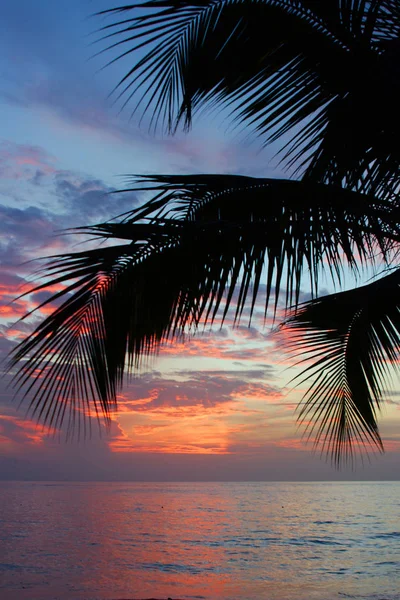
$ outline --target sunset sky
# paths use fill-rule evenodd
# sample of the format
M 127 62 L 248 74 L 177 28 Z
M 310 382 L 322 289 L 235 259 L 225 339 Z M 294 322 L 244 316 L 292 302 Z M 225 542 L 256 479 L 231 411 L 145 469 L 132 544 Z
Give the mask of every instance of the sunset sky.
M 26 262 L 38 256 L 65 251 L 77 238 L 57 237 L 57 230 L 103 221 L 144 201 L 146 197 L 132 194 L 106 195 L 113 190 L 123 188 L 122 174 L 179 173 L 223 173 L 263 176 L 283 176 L 271 150 L 261 150 L 260 140 L 244 140 L 244 135 L 227 128 L 227 122 L 217 114 L 200 118 L 190 133 L 170 137 L 148 133 L 145 121 L 140 125 L 107 96 L 124 72 L 124 63 L 99 71 L 107 61 L 107 55 L 91 58 L 102 46 L 91 45 L 97 35 L 91 35 L 104 21 L 89 17 L 94 11 L 118 5 L 118 0 L 16 0 L 4 3 L 0 25 L 0 234 L 1 354 L 3 358 L 18 339 L 29 331 L 35 320 L 14 326 L 15 321 L 45 297 L 40 293 L 9 303 L 28 286 L 27 280 L 37 266 Z M 277 338 L 270 335 L 272 322 L 263 323 L 262 295 L 250 328 L 245 318 L 236 330 L 230 321 L 183 344 L 171 344 L 162 349 L 158 358 L 124 388 L 109 434 L 93 425 L 92 439 L 67 442 L 52 437 L 25 416 L 25 405 L 17 411 L 18 399 L 11 404 L 12 392 L 6 389 L 7 377 L 0 384 L 0 479 L 245 480 L 400 479 L 400 391 L 394 391 L 389 397 L 379 424 L 387 453 L 356 468 L 338 472 L 306 446 L 296 424 L 295 408 L 303 390 L 291 390 L 289 382 L 294 372 Z M 331 290 L 327 281 L 321 291 Z

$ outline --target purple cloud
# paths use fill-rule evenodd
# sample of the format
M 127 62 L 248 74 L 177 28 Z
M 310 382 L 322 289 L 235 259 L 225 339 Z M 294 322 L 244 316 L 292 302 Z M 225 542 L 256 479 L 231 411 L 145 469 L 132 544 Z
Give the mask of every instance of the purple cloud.
M 255 392 L 257 396 L 264 394 L 266 400 L 269 396 L 278 397 L 282 394 L 280 387 L 264 383 L 250 383 L 255 378 L 251 370 L 239 372 L 219 370 L 221 371 L 179 371 L 179 378 L 158 377 L 150 373 L 138 378 L 126 388 L 123 398 L 120 402 L 120 411 L 133 410 L 139 412 L 146 412 L 168 407 L 177 408 L 193 406 L 214 407 L 235 401 L 240 397 L 253 396 Z M 257 372 L 258 378 L 268 378 L 268 372 L 263 373 Z
M 138 203 L 138 199 L 136 195 L 130 192 L 124 193 L 116 193 L 116 188 L 109 187 L 99 179 L 86 178 L 78 175 L 72 172 L 65 171 L 55 174 L 55 191 L 61 208 L 74 219 L 75 223 L 80 219 L 82 224 L 87 224 L 95 221 L 106 220 L 133 209 Z

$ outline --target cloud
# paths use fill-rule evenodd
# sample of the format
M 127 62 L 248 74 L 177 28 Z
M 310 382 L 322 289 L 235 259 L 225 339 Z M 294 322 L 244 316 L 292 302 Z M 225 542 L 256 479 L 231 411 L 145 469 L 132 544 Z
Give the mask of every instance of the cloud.
M 240 362 L 257 361 L 265 360 L 264 369 L 272 362 L 271 346 L 268 340 L 268 335 L 260 334 L 247 336 L 246 334 L 242 336 L 241 331 L 225 329 L 223 336 L 219 334 L 219 330 L 212 331 L 200 332 L 194 336 L 189 336 L 185 339 L 164 344 L 160 350 L 160 356 L 165 357 L 180 357 L 185 359 L 191 357 L 204 357 L 232 361 L 236 360 Z M 242 331 L 246 331 L 244 327 Z
M 76 172 L 57 169 L 53 166 L 57 161 L 42 148 L 3 141 L 0 146 L 0 174 L 19 180 L 23 180 L 23 184 L 9 195 L 7 189 L 3 189 L 3 197 L 10 202 L 0 203 L 0 274 L 4 285 L 8 276 L 25 274 L 32 271 L 34 267 L 22 264 L 36 257 L 61 252 L 77 240 L 73 238 L 59 235 L 60 230 L 101 221 L 132 209 L 136 206 L 138 201 L 134 193 L 114 194 L 115 188 L 108 186 L 100 179 Z M 29 203 L 32 193 L 32 186 L 44 194 L 40 205 Z
M 19 417 L 4 415 L 0 415 L 0 446 L 2 446 L 4 451 L 4 447 L 8 445 L 8 450 L 12 449 L 15 450 L 17 446 L 23 446 L 24 452 L 31 445 L 43 444 L 43 440 L 46 435 L 46 432 L 40 430 L 35 424 L 30 421 L 26 421 Z
M 138 203 L 137 195 L 131 192 L 123 193 L 115 193 L 116 189 L 106 185 L 99 179 L 94 179 L 80 176 L 72 172 L 64 171 L 56 174 L 55 179 L 55 192 L 59 201 L 60 208 L 73 218 L 74 222 L 84 224 L 96 221 L 106 220 L 133 209 Z
M 23 209 L 2 205 L 0 205 L 0 233 L 2 237 L 2 242 L 16 244 L 21 248 L 19 253 L 22 257 L 25 249 L 30 249 L 39 245 L 43 246 L 58 223 L 57 217 L 49 211 L 44 210 L 35 206 L 29 206 Z
M 173 408 L 178 414 L 189 407 L 196 407 L 211 408 L 232 401 L 232 393 L 244 385 L 244 381 L 234 377 L 230 378 L 219 375 L 212 375 L 201 372 L 197 373 L 191 372 L 186 379 L 158 378 L 149 374 L 139 378 L 128 386 L 123 399 L 119 401 L 120 412 L 143 412 L 156 411 Z
M 26 264 L 30 260 L 48 251 L 53 241 L 49 238 L 49 234 L 55 225 L 54 215 L 37 207 L 18 208 L 0 205 L 0 318 L 9 320 L 13 320 L 22 316 L 33 307 L 32 302 L 26 297 L 15 300 L 20 295 L 31 289 L 32 285 L 27 282 L 27 274 L 32 272 L 34 268 L 32 263 Z
M 106 220 L 132 209 L 138 204 L 138 197 L 133 192 L 116 193 L 116 188 L 108 185 L 102 180 L 81 172 L 57 168 L 57 159 L 38 146 L 22 145 L 4 139 L 0 144 L 0 176 L 3 180 L 1 190 L 6 205 L 12 205 L 15 210 L 25 210 L 18 219 L 20 222 L 22 214 L 26 214 L 26 219 L 31 218 L 34 211 L 41 217 L 44 213 L 52 218 L 53 225 L 59 229 L 87 224 L 93 221 Z M 19 187 L 14 182 L 12 187 L 7 187 L 6 179 L 16 180 L 20 182 Z M 29 200 L 33 197 L 36 199 L 34 204 Z M 46 228 L 51 235 L 53 229 Z
M 267 422 L 265 407 L 283 397 L 279 386 L 273 386 L 266 382 L 249 382 L 242 376 L 248 374 L 229 371 L 206 372 L 178 371 L 176 377 L 160 377 L 158 373 L 148 373 L 127 386 L 122 395 L 118 398 L 119 410 L 115 417 L 119 431 L 117 437 L 110 440 L 111 450 L 118 452 L 208 453 L 219 454 L 229 452 L 234 440 L 241 437 L 254 428 L 260 428 L 260 420 Z
M 0 205 L 0 319 L 5 319 L 9 322 L 21 317 L 34 307 L 32 300 L 27 296 L 14 300 L 19 296 L 32 288 L 33 284 L 28 282 L 28 277 L 39 265 L 28 262 L 46 254 L 53 254 L 56 250 L 60 251 L 66 247 L 65 242 L 56 240 L 50 237 L 51 231 L 55 228 L 57 221 L 55 215 L 42 209 L 32 206 L 25 208 L 18 208 Z
M 262 365 L 262 368 L 257 369 L 251 368 L 246 369 L 224 370 L 220 369 L 206 370 L 202 369 L 201 374 L 197 371 L 183 369 L 183 370 L 174 371 L 176 375 L 198 378 L 200 376 L 207 376 L 214 377 L 221 376 L 225 378 L 231 378 L 238 379 L 236 378 L 253 379 L 270 379 L 275 377 L 275 368 L 270 365 Z
M 55 172 L 56 158 L 38 146 L 14 143 L 8 140 L 0 140 L 0 177 L 4 179 L 15 179 L 13 180 L 26 179 L 31 180 L 36 184 L 45 176 Z
M 39 147 L 3 142 L 0 147 L 0 169 L 24 185 L 17 186 L 19 198 L 10 197 L 10 203 L 0 203 L 0 321 L 10 323 L 20 318 L 61 289 L 60 286 L 14 300 L 40 283 L 40 279 L 32 280 L 32 274 L 42 267 L 43 263 L 34 261 L 38 258 L 65 252 L 72 245 L 87 239 L 79 235 L 59 235 L 61 230 L 101 221 L 131 209 L 138 203 L 134 193 L 114 194 L 115 189 L 105 184 L 101 179 L 91 177 L 81 173 L 56 169 L 52 164 L 56 164 L 56 160 Z M 44 198 L 49 198 L 41 206 L 30 204 L 32 188 L 37 188 Z M 13 328 L 5 334 L 22 338 L 21 329 Z M 53 303 L 41 309 L 41 315 L 54 309 Z

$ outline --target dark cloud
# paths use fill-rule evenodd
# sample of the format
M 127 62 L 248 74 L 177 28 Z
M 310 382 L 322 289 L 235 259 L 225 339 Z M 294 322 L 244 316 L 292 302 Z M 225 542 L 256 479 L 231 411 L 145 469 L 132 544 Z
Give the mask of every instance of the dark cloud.
M 44 181 L 46 177 L 46 173 L 43 171 L 39 169 L 36 169 L 35 173 L 31 178 L 30 180 L 33 185 L 40 186 Z
M 49 300 L 52 297 L 53 293 L 48 291 L 40 291 L 31 295 L 31 299 L 35 305 L 38 305 Z
M 29 206 L 25 208 L 18 208 L 0 205 L 0 284 L 17 273 L 25 273 L 34 271 L 33 265 L 27 266 L 26 262 L 44 253 L 46 248 L 54 244 L 56 240 L 50 236 L 59 225 L 59 221 L 56 215 L 35 206 Z M 65 240 L 58 240 L 56 244 L 59 248 L 65 245 Z
M 263 365 L 263 369 L 246 369 L 224 370 L 202 370 L 201 372 L 190 370 L 180 370 L 173 372 L 177 375 L 196 378 L 202 378 L 203 375 L 212 377 L 217 376 L 236 379 L 240 378 L 249 379 L 272 379 L 275 375 L 275 368 L 270 365 Z
M 165 407 L 199 406 L 211 407 L 232 401 L 231 394 L 240 384 L 236 381 L 230 381 L 221 377 L 212 377 L 200 374 L 198 378 L 189 378 L 185 380 L 171 379 L 166 378 L 158 379 L 151 377 L 144 380 L 140 378 L 126 389 L 126 397 L 130 399 L 123 404 L 139 411 L 147 411 Z M 149 398 L 148 402 L 142 405 L 136 404 L 135 400 Z
M 134 208 L 138 203 L 137 195 L 131 192 L 117 193 L 117 189 L 108 185 L 100 179 L 74 171 L 57 169 L 55 165 L 57 161 L 42 148 L 38 146 L 18 144 L 4 139 L 0 144 L 0 175 L 4 181 L 17 180 L 21 182 L 17 189 L 14 183 L 12 188 L 7 188 L 5 183 L 2 184 L 2 195 L 18 203 L 14 213 L 10 215 L 11 228 L 16 221 L 20 226 L 22 220 L 26 221 L 35 219 L 43 222 L 43 217 L 51 219 L 53 227 L 44 224 L 48 236 L 53 230 L 83 225 L 109 219 Z M 43 197 L 39 207 L 28 204 L 33 190 L 36 195 L 42 191 Z M 35 225 L 31 230 L 36 239 L 43 239 L 43 232 L 38 232 Z M 6 227 L 4 220 L 1 227 Z M 17 210 L 23 211 L 18 215 Z M 13 234 L 12 228 L 8 233 Z
M 0 284 L 0 288 L 4 288 L 7 289 L 12 288 L 17 290 L 19 288 L 25 283 L 25 279 L 13 273 L 8 272 L 4 272 L 1 276 Z
M 50 231 L 57 223 L 55 215 L 49 212 L 35 206 L 31 206 L 22 209 L 3 205 L 0 205 L 0 233 L 3 239 L 18 239 L 21 246 L 37 246 L 39 240 L 44 242 L 48 236 Z
M 78 177 L 77 174 L 70 172 L 62 172 L 55 175 L 55 190 L 62 210 L 66 212 L 74 222 L 81 221 L 81 223 L 90 223 L 94 221 L 107 220 L 133 209 L 139 203 L 136 194 L 130 192 L 124 193 L 115 193 L 117 190 L 106 185 L 101 180 L 88 178 Z
M 255 386 L 247 380 L 248 372 L 240 373 L 225 371 L 179 371 L 179 378 L 159 378 L 150 373 L 140 377 L 125 389 L 125 398 L 120 404 L 121 410 L 134 410 L 140 412 L 150 411 L 168 407 L 177 408 L 201 405 L 205 408 L 210 408 L 230 402 L 235 401 L 240 397 L 253 396 L 255 392 L 257 396 L 264 395 L 266 399 L 271 396 L 278 397 L 282 394 L 280 388 L 266 383 L 257 383 Z M 254 379 L 251 375 L 248 379 Z M 144 399 L 148 401 L 142 403 Z

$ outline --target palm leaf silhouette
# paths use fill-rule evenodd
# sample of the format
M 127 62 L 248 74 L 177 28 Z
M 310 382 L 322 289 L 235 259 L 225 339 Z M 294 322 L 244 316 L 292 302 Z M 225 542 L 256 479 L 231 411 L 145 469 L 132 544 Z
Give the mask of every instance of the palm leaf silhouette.
M 299 181 L 216 175 L 157 175 L 133 179 L 131 190 L 153 192 L 153 199 L 114 222 L 103 223 L 80 229 L 114 245 L 51 258 L 45 270 L 47 278 L 66 287 L 50 300 L 64 300 L 12 353 L 9 364 L 17 393 L 28 399 L 32 413 L 51 426 L 60 427 L 67 415 L 70 431 L 85 425 L 89 410 L 109 416 L 122 385 L 125 369 L 136 368 L 165 342 L 217 320 L 224 321 L 231 306 L 237 323 L 248 305 L 250 320 L 262 282 L 266 287 L 266 309 L 276 312 L 280 297 L 284 308 L 292 308 L 287 325 L 290 349 L 311 361 L 300 380 L 312 382 L 299 414 L 302 422 L 310 421 L 309 434 L 338 461 L 352 456 L 355 444 L 381 444 L 376 419 L 390 365 L 397 364 L 399 345 L 398 308 L 399 192 L 400 12 L 398 0 L 323 0 L 150 0 L 99 12 L 109 19 L 99 32 L 112 54 L 110 62 L 135 59 L 113 92 L 122 104 L 151 115 L 150 125 L 174 132 L 181 124 L 187 130 L 199 109 L 220 107 L 230 113 L 234 125 L 255 131 L 266 144 L 279 140 L 283 162 L 294 169 Z M 306 282 L 317 297 L 319 275 L 323 269 L 341 286 L 345 267 L 356 273 L 371 264 L 395 270 L 370 285 L 299 304 L 301 286 Z M 35 291 L 46 289 L 47 283 L 39 285 Z
M 139 366 L 143 357 L 153 354 L 166 339 L 180 336 L 216 319 L 219 310 L 223 321 L 238 289 L 234 320 L 239 320 L 250 297 L 250 320 L 261 282 L 266 284 L 266 311 L 271 293 L 275 295 L 275 308 L 283 284 L 286 306 L 298 301 L 304 268 L 308 267 L 310 284 L 317 289 L 318 275 L 326 260 L 333 277 L 339 278 L 344 264 L 357 269 L 357 261 L 369 259 L 372 252 L 377 251 L 386 256 L 399 236 L 398 226 L 394 227 L 392 204 L 355 192 L 312 183 L 233 176 L 203 175 L 199 176 L 157 176 L 142 178 L 133 189 L 153 189 L 155 196 L 144 205 L 125 215 L 122 221 L 99 224 L 82 230 L 100 238 L 130 241 L 122 244 L 54 257 L 47 266 L 46 273 L 50 283 L 41 284 L 33 291 L 44 290 L 47 285 L 66 284 L 66 288 L 45 302 L 64 297 L 64 303 L 42 322 L 34 332 L 15 349 L 10 362 L 10 369 L 20 365 L 15 377 L 16 392 L 30 396 L 31 412 L 54 428 L 61 425 L 68 410 L 72 426 L 77 416 L 85 417 L 93 404 L 95 412 L 101 409 L 107 417 L 116 403 L 116 395 L 122 386 L 126 360 L 131 368 Z M 363 214 L 368 205 L 368 218 Z
M 193 113 L 203 106 L 221 105 L 230 109 L 235 121 L 255 128 L 266 144 L 288 134 L 293 137 L 281 150 L 286 161 L 315 179 L 340 184 L 344 178 L 349 186 L 364 189 L 380 195 L 385 193 L 399 170 L 398 138 L 400 133 L 397 112 L 400 99 L 398 68 L 400 53 L 399 35 L 400 31 L 398 2 L 394 0 L 365 2 L 359 0 L 316 2 L 312 0 L 239 0 L 179 1 L 152 0 L 101 12 L 116 19 L 101 30 L 102 38 L 109 42 L 108 49 L 116 54 L 113 62 L 140 50 L 140 58 L 113 90 L 125 103 L 152 113 L 152 123 L 173 131 L 181 121 L 189 128 Z
M 363 444 L 369 441 L 382 450 L 382 443 L 377 427 L 376 418 L 391 371 L 391 366 L 397 366 L 400 343 L 400 269 L 373 283 L 352 290 L 323 297 L 315 301 L 304 304 L 287 322 L 285 326 L 289 334 L 288 348 L 308 362 L 312 361 L 297 379 L 303 383 L 311 379 L 313 384 L 304 396 L 299 416 L 300 422 L 308 422 L 309 436 L 313 436 L 316 444 L 321 443 L 337 462 L 352 456 L 354 443 Z

